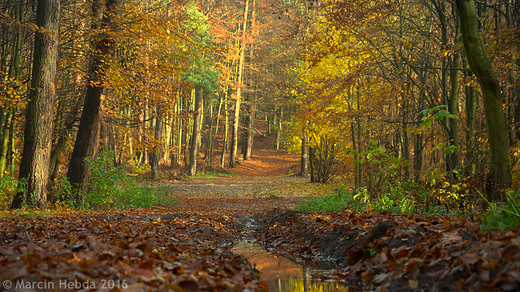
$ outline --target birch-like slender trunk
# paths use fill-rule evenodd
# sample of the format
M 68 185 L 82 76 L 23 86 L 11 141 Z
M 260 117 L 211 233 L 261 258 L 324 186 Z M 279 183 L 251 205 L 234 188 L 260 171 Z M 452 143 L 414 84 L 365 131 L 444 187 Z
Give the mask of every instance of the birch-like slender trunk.
M 235 106 L 234 115 L 232 137 L 230 153 L 230 166 L 231 168 L 235 167 L 236 160 L 238 159 L 238 140 L 240 117 L 240 108 L 242 96 L 244 67 L 245 60 L 246 38 L 248 20 L 249 8 L 249 0 L 245 0 L 244 17 L 242 28 L 242 33 L 240 47 L 240 54 L 238 68 L 238 75 Z

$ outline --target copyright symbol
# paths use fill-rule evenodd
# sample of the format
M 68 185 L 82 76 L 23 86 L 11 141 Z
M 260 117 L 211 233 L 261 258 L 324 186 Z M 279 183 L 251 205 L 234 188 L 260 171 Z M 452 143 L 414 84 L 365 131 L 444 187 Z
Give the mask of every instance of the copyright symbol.
M 9 280 L 5 280 L 3 283 L 3 288 L 6 289 L 10 289 L 12 286 L 12 282 Z

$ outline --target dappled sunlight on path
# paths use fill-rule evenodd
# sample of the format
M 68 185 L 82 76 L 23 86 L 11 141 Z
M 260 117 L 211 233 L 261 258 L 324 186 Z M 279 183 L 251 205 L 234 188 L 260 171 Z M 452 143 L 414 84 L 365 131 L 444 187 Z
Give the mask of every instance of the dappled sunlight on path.
M 300 159 L 298 154 L 288 154 L 283 150 L 254 149 L 253 154 L 253 160 L 239 160 L 240 164 L 236 167 L 229 170 L 233 173 L 240 176 L 279 176 L 291 173 L 293 168 L 298 168 Z

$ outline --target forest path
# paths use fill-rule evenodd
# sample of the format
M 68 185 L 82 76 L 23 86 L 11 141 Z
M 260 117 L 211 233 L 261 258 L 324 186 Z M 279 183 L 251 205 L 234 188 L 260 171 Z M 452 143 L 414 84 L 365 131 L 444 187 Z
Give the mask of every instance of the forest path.
M 259 212 L 266 212 L 275 208 L 284 209 L 294 209 L 298 203 L 304 199 L 324 194 L 330 190 L 329 186 L 318 184 L 310 184 L 307 179 L 292 177 L 225 177 L 221 178 L 199 179 L 175 183 L 170 186 L 172 194 L 180 202 L 172 208 L 184 213 L 209 214 L 207 213 L 231 214 L 242 216 L 249 216 Z
M 244 160 L 240 154 L 236 168 L 226 168 L 233 176 L 206 178 L 190 178 L 169 183 L 170 191 L 173 197 L 178 199 L 179 203 L 172 207 L 178 212 L 189 214 L 231 214 L 243 217 L 248 217 L 257 213 L 270 211 L 275 208 L 282 209 L 294 209 L 302 200 L 331 192 L 331 187 L 326 185 L 310 183 L 310 178 L 305 178 L 298 176 L 300 165 L 300 154 L 288 154 L 285 150 L 273 150 L 276 136 L 267 134 L 267 123 L 263 120 L 259 120 L 254 123 L 257 129 L 254 140 L 254 146 L 251 160 Z M 219 164 L 218 155 L 214 155 L 214 165 Z
M 294 170 L 300 161 L 298 155 L 287 154 L 284 150 L 256 149 L 252 160 L 241 160 L 237 167 L 229 170 L 234 176 L 199 179 L 191 179 L 175 182 L 170 185 L 172 195 L 180 201 L 174 208 L 184 213 L 203 213 L 233 214 L 243 216 L 247 216 L 260 212 L 265 212 L 275 208 L 286 209 L 294 209 L 298 203 L 304 199 L 321 195 L 330 192 L 330 186 L 309 183 L 309 178 L 286 175 Z

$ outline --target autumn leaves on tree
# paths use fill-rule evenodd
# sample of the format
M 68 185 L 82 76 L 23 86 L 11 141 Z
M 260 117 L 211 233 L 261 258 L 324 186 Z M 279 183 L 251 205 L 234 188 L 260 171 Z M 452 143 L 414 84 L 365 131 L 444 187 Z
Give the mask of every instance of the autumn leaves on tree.
M 130 164 L 137 168 L 150 169 L 154 178 L 160 178 L 159 165 L 186 167 L 188 175 L 195 175 L 200 169 L 200 164 L 212 166 L 217 156 L 223 167 L 234 167 L 242 144 L 245 159 L 253 158 L 254 119 L 261 118 L 273 123 L 269 112 L 276 110 L 289 90 L 272 87 L 268 73 L 277 65 L 257 63 L 253 60 L 270 60 L 277 57 L 270 48 L 283 45 L 282 28 L 290 22 L 284 17 L 278 24 L 272 21 L 285 4 L 272 2 L 258 3 L 254 0 L 242 1 L 150 1 L 141 2 L 111 0 L 68 2 L 38 1 L 38 7 L 16 0 L 8 0 L 2 6 L 3 12 L 0 24 L 3 32 L 2 60 L 1 141 L 1 175 L 13 176 L 19 168 L 19 178 L 27 184 L 16 195 L 12 208 L 32 205 L 45 209 L 48 205 L 47 190 L 56 187 L 55 181 L 64 177 L 71 184 L 76 206 L 81 206 L 83 198 L 90 188 L 90 169 L 101 151 L 112 151 L 115 165 Z M 24 123 L 18 123 L 17 114 L 25 114 Z M 26 43 L 33 35 L 35 44 Z M 25 25 L 34 20 L 37 26 Z M 51 196 L 52 203 L 59 198 Z M 33 62 L 32 70 L 27 64 Z M 34 49 L 34 56 L 28 55 Z M 31 84 L 23 83 L 29 79 Z
M 457 180 L 464 176 L 479 176 L 489 172 L 490 199 L 499 199 L 497 190 L 511 186 L 511 157 L 519 136 L 517 128 L 520 119 L 518 59 L 519 34 L 519 2 L 510 0 L 475 2 L 470 0 L 444 1 L 259 1 L 253 0 L 131 1 L 105 0 L 64 2 L 39 0 L 37 6 L 18 0 L 7 0 L 2 3 L 0 21 L 2 36 L 0 71 L 0 176 L 17 176 L 27 184 L 18 192 L 11 206 L 16 209 L 27 203 L 43 208 L 47 206 L 47 190 L 55 187 L 57 178 L 66 177 L 73 188 L 78 207 L 89 188 L 90 167 L 101 151 L 112 151 L 114 165 L 130 164 L 135 169 L 150 170 L 154 179 L 161 178 L 161 165 L 181 168 L 192 177 L 202 168 L 235 167 L 241 156 L 245 160 L 254 158 L 253 134 L 258 133 L 255 120 L 266 120 L 268 134 L 275 131 L 275 148 L 285 147 L 302 153 L 301 175 L 310 174 L 312 181 L 324 182 L 339 174 L 352 175 L 354 187 L 377 191 L 389 181 L 422 181 L 429 177 Z
M 355 188 L 364 187 L 376 193 L 384 192 L 389 183 L 414 181 L 460 181 L 464 177 L 482 177 L 472 180 L 475 187 L 486 179 L 485 173 L 490 172 L 486 190 L 491 200 L 500 199 L 498 190 L 511 186 L 511 145 L 517 145 L 518 121 L 518 53 L 519 37 L 512 34 L 518 31 L 519 1 L 474 2 L 469 0 L 452 2 L 444 1 L 323 1 L 304 12 L 308 19 L 312 19 L 305 28 L 306 42 L 300 72 L 302 83 L 299 89 L 300 121 L 293 126 L 294 149 L 299 149 L 302 128 L 308 137 L 311 150 L 322 149 L 326 144 L 335 145 L 337 163 L 346 165 L 354 164 Z M 317 159 L 311 152 L 311 177 L 313 161 Z M 481 94 L 484 102 L 478 102 Z

